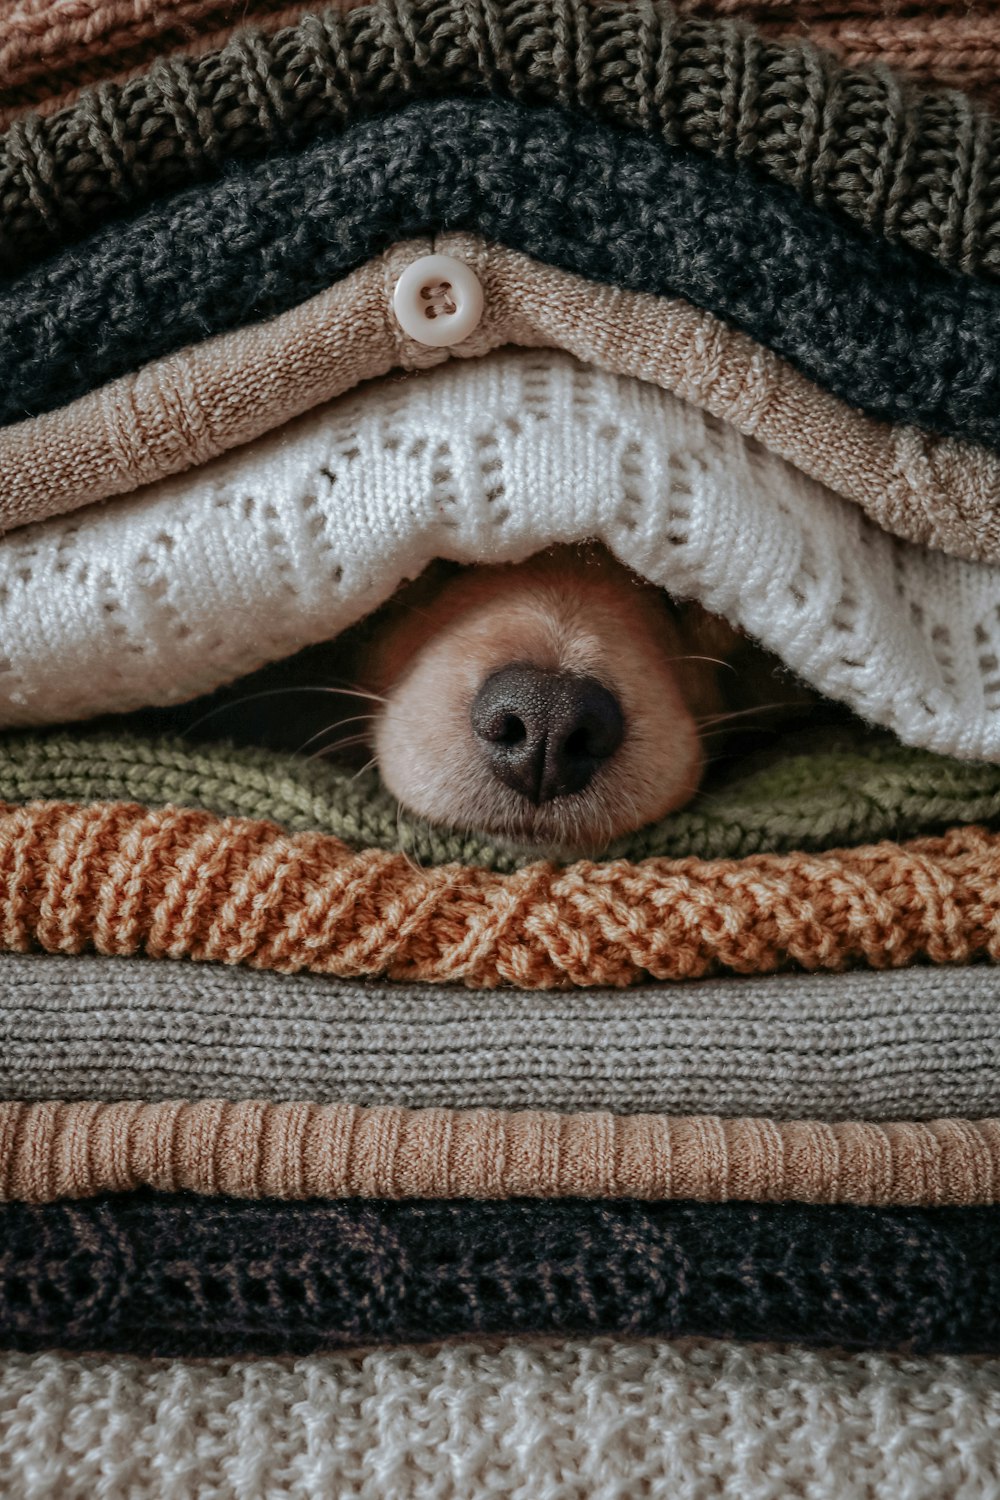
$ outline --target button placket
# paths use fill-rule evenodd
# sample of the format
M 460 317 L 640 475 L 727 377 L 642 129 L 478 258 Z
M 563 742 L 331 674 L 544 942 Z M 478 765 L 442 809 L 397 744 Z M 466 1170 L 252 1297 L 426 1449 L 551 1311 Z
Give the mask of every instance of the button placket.
M 438 253 L 417 258 L 406 267 L 397 281 L 393 295 L 393 311 L 403 331 L 417 342 L 429 347 L 443 348 L 457 344 L 469 336 L 482 320 L 484 302 L 483 290 L 479 279 L 467 264 L 451 256 Z

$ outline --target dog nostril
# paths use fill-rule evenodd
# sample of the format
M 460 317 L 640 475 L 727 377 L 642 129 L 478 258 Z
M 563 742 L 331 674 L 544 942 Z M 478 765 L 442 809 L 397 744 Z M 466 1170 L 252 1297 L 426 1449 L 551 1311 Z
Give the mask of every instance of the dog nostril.
M 624 720 L 616 697 L 594 679 L 522 666 L 511 666 L 491 675 L 480 689 L 470 711 L 472 723 L 495 777 L 537 804 L 584 790 L 599 767 L 615 753 L 624 738 Z

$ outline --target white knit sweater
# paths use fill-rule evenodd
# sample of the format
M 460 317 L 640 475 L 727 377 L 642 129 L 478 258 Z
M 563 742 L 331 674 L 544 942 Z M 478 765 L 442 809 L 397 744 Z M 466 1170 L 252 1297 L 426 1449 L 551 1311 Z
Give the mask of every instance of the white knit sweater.
M 552 543 L 598 537 L 637 571 L 681 597 L 695 597 L 761 641 L 811 684 L 913 744 L 963 756 L 1000 759 L 1000 568 L 930 553 L 878 531 L 859 511 L 712 417 L 651 385 L 581 366 L 563 353 L 502 351 L 477 361 L 371 384 L 232 455 L 116 502 L 15 532 L 0 542 L 0 726 L 30 725 L 183 700 L 343 630 L 438 555 L 465 562 L 519 560 Z
M 690 1344 L 596 1340 L 449 1345 L 435 1351 L 401 1349 L 290 1360 L 177 1361 L 11 1354 L 0 1356 L 0 1492 L 14 1500 L 359 1500 L 629 1500 L 641 1496 L 686 1500 L 787 1500 L 995 1500 L 1000 1418 L 1000 1360 L 847 1355 L 720 1343 Z

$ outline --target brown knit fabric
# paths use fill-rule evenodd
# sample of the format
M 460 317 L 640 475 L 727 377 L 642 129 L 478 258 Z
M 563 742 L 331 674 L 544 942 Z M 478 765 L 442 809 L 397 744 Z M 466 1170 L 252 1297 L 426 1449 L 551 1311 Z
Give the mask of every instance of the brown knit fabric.
M 400 244 L 310 300 L 268 321 L 204 340 L 41 416 L 0 429 L 0 531 L 57 515 L 199 465 L 392 368 L 422 369 L 454 357 L 477 357 L 503 344 L 558 348 L 609 371 L 653 382 L 719 417 L 866 510 L 879 527 L 918 543 L 977 560 L 1000 561 L 1000 456 L 981 445 L 871 419 L 811 382 L 757 342 L 687 302 L 600 285 L 463 233 Z M 434 350 L 404 335 L 391 311 L 392 290 L 405 265 L 434 250 L 456 256 L 473 268 L 485 292 L 485 317 L 472 335 L 453 348 Z
M 539 989 L 699 977 L 722 969 L 756 974 L 788 967 L 835 970 L 857 963 L 887 969 L 919 959 L 948 964 L 1000 958 L 1000 836 L 972 826 L 954 829 L 943 837 L 807 855 L 763 855 L 740 860 L 579 863 L 561 869 L 541 862 L 507 876 L 453 865 L 419 869 L 404 855 L 370 850 L 356 854 L 330 835 L 283 833 L 272 824 L 171 808 L 152 811 L 133 804 L 74 805 L 50 802 L 0 809 L 0 946 L 17 951 L 98 952 L 233 962 L 279 970 Z
M 72 103 L 83 86 L 107 79 L 118 85 L 148 68 L 158 56 L 195 56 L 223 47 L 237 30 L 248 25 L 268 33 L 293 24 L 318 7 L 307 0 L 242 0 L 177 0 L 166 6 L 151 0 L 11 0 L 0 8 L 0 129 L 30 109 L 46 115 Z M 763 36 L 777 40 L 807 39 L 827 50 L 846 66 L 887 65 L 929 86 L 957 87 L 997 108 L 1000 103 L 1000 13 L 986 0 L 938 0 L 938 4 L 909 0 L 856 0 L 838 5 L 799 0 L 675 0 L 680 13 L 738 19 L 753 23 Z M 362 0 L 339 0 L 341 10 Z
M 150 71 L 119 88 L 104 84 L 52 118 L 17 120 L 0 140 L 0 266 L 9 271 L 90 230 L 105 217 L 223 171 L 229 161 L 254 158 L 306 142 L 362 116 L 426 96 L 492 94 L 580 109 L 617 127 L 656 132 L 673 145 L 752 165 L 818 204 L 844 212 L 872 233 L 900 241 L 971 274 L 1000 275 L 1000 232 L 995 211 L 1000 189 L 1000 123 L 958 94 L 922 92 L 890 74 L 844 69 L 807 45 L 771 42 L 727 22 L 681 15 L 660 0 L 524 0 L 514 7 L 478 0 L 375 0 L 344 13 L 331 9 L 271 35 L 246 32 L 221 50 L 193 59 L 160 59 Z
M 0 1200 L 39 1203 L 143 1188 L 256 1198 L 602 1198 L 775 1201 L 889 1206 L 975 1205 L 1000 1201 L 1000 1122 L 946 1119 L 917 1124 L 774 1122 L 767 1119 L 519 1112 L 212 1101 L 0 1104 Z

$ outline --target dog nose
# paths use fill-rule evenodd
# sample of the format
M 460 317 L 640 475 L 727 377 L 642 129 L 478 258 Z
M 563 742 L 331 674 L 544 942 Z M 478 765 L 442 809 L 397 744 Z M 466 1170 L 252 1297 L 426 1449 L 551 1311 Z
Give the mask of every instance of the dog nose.
M 482 685 L 472 705 L 471 718 L 474 731 L 483 744 L 494 776 L 536 804 L 584 790 L 598 768 L 619 748 L 625 732 L 621 707 L 614 695 L 593 678 L 514 665 L 492 674 Z

